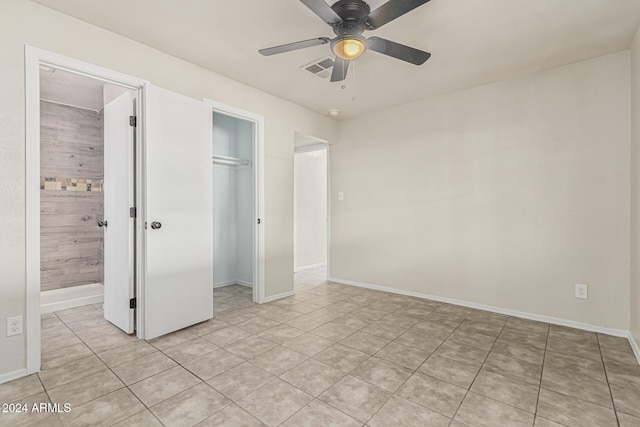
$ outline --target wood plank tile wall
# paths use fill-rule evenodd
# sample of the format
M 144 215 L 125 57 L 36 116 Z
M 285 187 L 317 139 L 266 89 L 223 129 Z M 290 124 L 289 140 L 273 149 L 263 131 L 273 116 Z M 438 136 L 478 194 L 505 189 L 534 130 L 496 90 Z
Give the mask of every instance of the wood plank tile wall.
M 41 106 L 41 244 L 41 291 L 92 283 L 103 283 L 103 230 L 97 226 L 97 221 L 103 218 L 103 194 L 100 189 L 103 176 L 103 118 L 102 113 L 42 101 Z

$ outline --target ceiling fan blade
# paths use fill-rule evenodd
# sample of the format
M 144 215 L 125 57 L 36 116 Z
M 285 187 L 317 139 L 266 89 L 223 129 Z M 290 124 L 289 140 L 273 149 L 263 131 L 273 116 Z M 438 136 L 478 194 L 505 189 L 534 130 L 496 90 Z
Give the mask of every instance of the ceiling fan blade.
M 323 0 L 299 0 L 318 16 L 329 25 L 340 23 L 342 20 L 338 14 Z
M 342 58 L 336 57 L 335 60 L 332 73 L 330 80 L 332 82 L 342 81 L 347 77 L 347 73 L 350 61 L 344 60 Z
M 262 55 L 267 56 L 278 54 L 309 47 L 326 44 L 330 42 L 331 40 L 325 37 L 320 37 L 322 38 L 318 38 L 302 41 L 296 42 L 278 46 L 262 49 L 258 50 Z
M 370 13 L 367 20 L 370 29 L 376 29 L 428 2 L 430 0 L 390 0 Z
M 417 65 L 421 65 L 430 58 L 431 54 L 427 52 L 404 45 L 377 37 L 370 37 L 367 41 L 367 48 L 373 51 L 387 55 L 403 61 Z

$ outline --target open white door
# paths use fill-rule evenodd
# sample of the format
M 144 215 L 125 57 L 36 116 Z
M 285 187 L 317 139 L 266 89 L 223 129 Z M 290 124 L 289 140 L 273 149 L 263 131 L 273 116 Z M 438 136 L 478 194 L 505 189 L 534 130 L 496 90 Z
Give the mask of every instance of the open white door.
M 146 216 L 145 243 L 146 265 L 143 298 L 137 308 L 142 309 L 142 338 L 149 339 L 186 327 L 213 317 L 213 257 L 212 223 L 213 213 L 212 178 L 211 113 L 202 102 L 155 87 L 147 85 L 145 89 L 145 160 Z
M 134 114 L 134 100 L 132 92 L 128 91 L 107 104 L 104 108 L 104 182 L 103 187 L 104 207 L 104 315 L 106 319 L 127 333 L 134 332 L 134 310 L 130 308 L 130 299 L 134 297 L 133 251 L 134 219 L 130 215 L 130 207 L 134 207 L 134 142 L 135 128 L 130 126 L 129 117 Z

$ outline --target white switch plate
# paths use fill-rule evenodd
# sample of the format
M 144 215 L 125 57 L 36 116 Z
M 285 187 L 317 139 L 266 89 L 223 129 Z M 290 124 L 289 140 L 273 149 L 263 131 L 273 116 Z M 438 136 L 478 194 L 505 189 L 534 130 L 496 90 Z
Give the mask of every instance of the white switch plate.
M 587 299 L 588 297 L 588 286 L 585 284 L 576 284 L 575 287 L 575 296 L 576 298 Z
M 19 335 L 23 333 L 22 326 L 22 316 L 17 316 L 15 317 L 11 317 L 7 318 L 7 336 L 10 336 Z
M 339 193 L 338 191 L 338 199 L 339 201 L 343 201 L 344 199 L 344 194 L 341 190 Z

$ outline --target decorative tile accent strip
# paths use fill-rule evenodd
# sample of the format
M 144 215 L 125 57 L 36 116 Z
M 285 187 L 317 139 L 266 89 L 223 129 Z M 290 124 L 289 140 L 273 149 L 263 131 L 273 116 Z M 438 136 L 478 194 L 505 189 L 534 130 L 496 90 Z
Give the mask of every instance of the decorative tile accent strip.
M 48 177 L 40 177 L 40 190 L 60 191 L 101 192 L 102 188 L 103 180 L 82 179 L 74 178 Z

